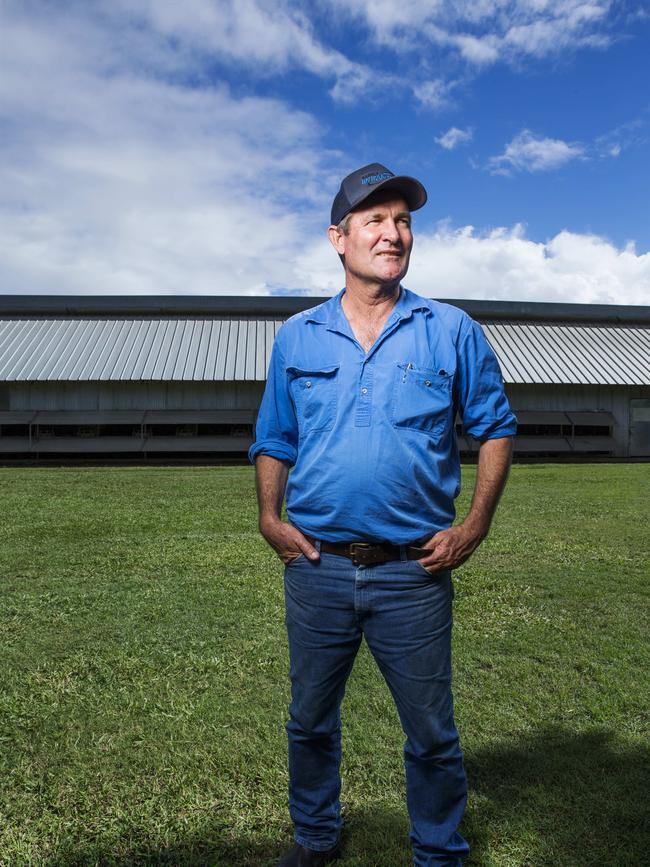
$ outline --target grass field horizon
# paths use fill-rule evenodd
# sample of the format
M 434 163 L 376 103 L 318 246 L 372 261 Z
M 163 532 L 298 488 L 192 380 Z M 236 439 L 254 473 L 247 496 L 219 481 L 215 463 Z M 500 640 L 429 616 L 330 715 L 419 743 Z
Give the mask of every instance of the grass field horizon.
M 281 564 L 258 535 L 253 473 L 250 467 L 0 468 L 3 520 L 0 529 L 0 865 L 213 865 L 217 867 L 272 866 L 292 839 L 286 804 L 286 708 L 289 696 Z M 470 784 L 470 798 L 462 830 L 473 848 L 467 865 L 493 867 L 643 865 L 650 851 L 648 717 L 650 541 L 650 464 L 518 465 L 514 468 L 491 534 L 471 560 L 456 572 L 454 667 L 456 712 Z M 365 647 L 361 649 L 343 706 L 343 802 L 346 825 L 341 867 L 406 867 L 410 862 L 401 751 L 403 738 L 390 696 Z M 465 514 L 476 468 L 466 466 L 457 511 Z

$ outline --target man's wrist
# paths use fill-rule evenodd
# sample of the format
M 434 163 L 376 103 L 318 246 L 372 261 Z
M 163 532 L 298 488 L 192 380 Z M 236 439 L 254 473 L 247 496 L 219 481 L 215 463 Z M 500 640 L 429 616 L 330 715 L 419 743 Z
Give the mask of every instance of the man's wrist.
M 272 529 L 282 523 L 280 516 L 274 513 L 264 513 L 259 515 L 259 530 L 263 533 Z
M 469 513 L 462 523 L 464 529 L 465 529 L 472 535 L 480 539 L 481 541 L 488 535 L 491 523 L 490 517 L 483 515 Z

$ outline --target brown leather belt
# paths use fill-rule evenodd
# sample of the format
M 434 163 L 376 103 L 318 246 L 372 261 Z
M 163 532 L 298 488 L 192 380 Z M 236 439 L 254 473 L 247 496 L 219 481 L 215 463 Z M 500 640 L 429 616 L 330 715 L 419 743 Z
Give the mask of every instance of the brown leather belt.
M 320 544 L 320 551 L 346 557 L 351 560 L 354 565 L 366 565 L 381 564 L 402 559 L 402 550 L 405 550 L 406 560 L 418 560 L 430 553 L 429 549 L 411 545 L 401 547 L 386 542 L 382 543 L 355 542 L 345 543 L 334 543 L 322 540 Z M 311 544 L 316 545 L 316 540 L 306 535 Z

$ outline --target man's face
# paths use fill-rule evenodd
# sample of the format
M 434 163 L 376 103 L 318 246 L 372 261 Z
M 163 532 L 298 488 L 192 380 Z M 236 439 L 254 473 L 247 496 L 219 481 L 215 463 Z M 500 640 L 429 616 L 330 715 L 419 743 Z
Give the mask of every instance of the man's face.
M 350 215 L 347 234 L 338 232 L 335 227 L 330 227 L 329 237 L 337 252 L 345 257 L 346 272 L 363 282 L 386 284 L 399 282 L 407 272 L 413 241 L 411 229 L 411 216 L 405 201 L 398 193 L 386 191 L 378 194 Z

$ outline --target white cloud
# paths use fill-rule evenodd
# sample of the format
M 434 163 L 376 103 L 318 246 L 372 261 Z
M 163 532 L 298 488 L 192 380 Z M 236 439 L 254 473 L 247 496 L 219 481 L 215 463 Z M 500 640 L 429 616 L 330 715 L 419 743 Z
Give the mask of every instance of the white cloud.
M 449 40 L 458 47 L 462 55 L 465 59 L 478 66 L 495 62 L 499 59 L 499 40 L 491 35 L 481 38 L 476 37 L 469 35 L 458 35 Z
M 487 167 L 494 174 L 510 174 L 516 171 L 525 171 L 536 172 L 556 169 L 575 159 L 580 159 L 618 157 L 625 149 L 646 143 L 644 118 L 640 117 L 623 124 L 596 138 L 594 142 L 585 144 L 577 142 L 568 143 L 563 140 L 537 136 L 525 128 L 506 145 L 503 153 L 488 160 Z M 441 139 L 435 139 L 441 144 Z
M 435 297 L 478 298 L 549 301 L 582 303 L 646 304 L 650 293 L 650 252 L 639 256 L 631 243 L 621 250 L 606 239 L 596 236 L 562 231 L 545 243 L 532 241 L 526 238 L 520 225 L 510 229 L 497 229 L 487 234 L 479 234 L 470 226 L 455 230 L 441 223 L 434 233 L 417 238 L 411 269 L 406 282 L 416 290 Z
M 602 158 L 617 157 L 625 150 L 632 147 L 637 147 L 647 142 L 647 134 L 645 130 L 647 125 L 647 111 L 644 116 L 636 118 L 613 129 L 597 138 L 594 145 L 595 154 Z
M 523 57 L 544 57 L 572 50 L 607 46 L 611 39 L 607 18 L 613 4 L 610 0 L 497 0 L 403 0 L 399 4 L 389 0 L 325 0 L 341 14 L 353 15 L 365 23 L 376 42 L 399 51 L 411 50 L 427 53 L 433 45 L 449 47 L 470 64 L 480 66 L 499 61 L 514 62 Z
M 460 144 L 471 141 L 473 134 L 473 128 L 468 128 L 464 130 L 452 126 L 448 131 L 439 137 L 435 138 L 435 141 L 442 147 L 447 150 L 453 150 Z
M 420 105 L 425 108 L 433 110 L 437 110 L 447 105 L 450 92 L 454 85 L 453 82 L 449 82 L 442 79 L 434 79 L 420 82 L 415 82 L 412 87 L 413 93 Z
M 240 293 L 286 279 L 286 262 L 330 206 L 328 191 L 334 187 L 340 171 L 340 157 L 323 146 L 321 129 L 310 115 L 292 109 L 280 100 L 252 97 L 235 99 L 225 85 L 200 87 L 166 80 L 159 75 L 166 56 L 171 69 L 177 56 L 127 29 L 116 32 L 101 22 L 73 15 L 32 17 L 28 23 L 18 14 L 3 21 L 6 48 L 0 59 L 0 119 L 5 123 L 0 149 L 0 187 L 4 190 L 0 207 L 0 284 L 2 292 L 59 293 Z M 131 38 L 142 42 L 142 52 L 134 54 L 124 48 Z
M 399 85 L 399 81 L 396 77 L 383 72 L 378 72 L 365 66 L 354 64 L 339 64 L 336 81 L 329 92 L 331 97 L 336 101 L 345 104 L 354 104 L 363 96 L 379 99 Z
M 299 3 L 288 0 L 188 0 L 182 4 L 174 0 L 147 0 L 135 8 L 132 0 L 112 0 L 111 9 L 116 21 L 122 21 L 125 15 L 134 16 L 160 37 L 176 41 L 189 59 L 198 52 L 219 62 L 233 62 L 256 75 L 284 73 L 292 68 L 304 69 L 333 83 L 330 93 L 334 99 L 343 102 L 354 102 L 362 93 L 379 91 L 389 80 L 383 74 L 350 59 L 339 51 L 328 47 L 317 37 L 307 13 Z
M 558 168 L 572 160 L 585 157 L 585 148 L 577 143 L 568 143 L 560 139 L 544 138 L 536 137 L 531 131 L 524 129 L 505 147 L 503 154 L 490 158 L 488 165 L 491 172 L 497 174 L 507 174 L 513 171 L 528 171 L 532 172 L 543 171 Z
M 557 5 L 550 15 L 509 27 L 502 38 L 502 49 L 504 53 L 510 52 L 527 55 L 542 57 L 558 53 L 565 48 L 605 47 L 611 42 L 607 35 L 598 31 L 598 26 L 609 9 L 610 3 L 592 4 L 578 2 Z
M 277 0 L 271 3 L 260 0 L 187 0 L 182 4 L 169 0 L 146 0 L 135 8 L 135 13 L 157 32 L 165 37 L 180 41 L 192 51 L 201 50 L 220 58 L 225 57 L 256 69 L 282 70 L 299 65 L 320 73 L 333 59 L 340 59 L 339 54 L 327 50 L 314 35 L 308 19 L 292 10 L 290 4 Z M 122 14 L 134 14 L 133 0 L 119 0 L 114 7 Z

